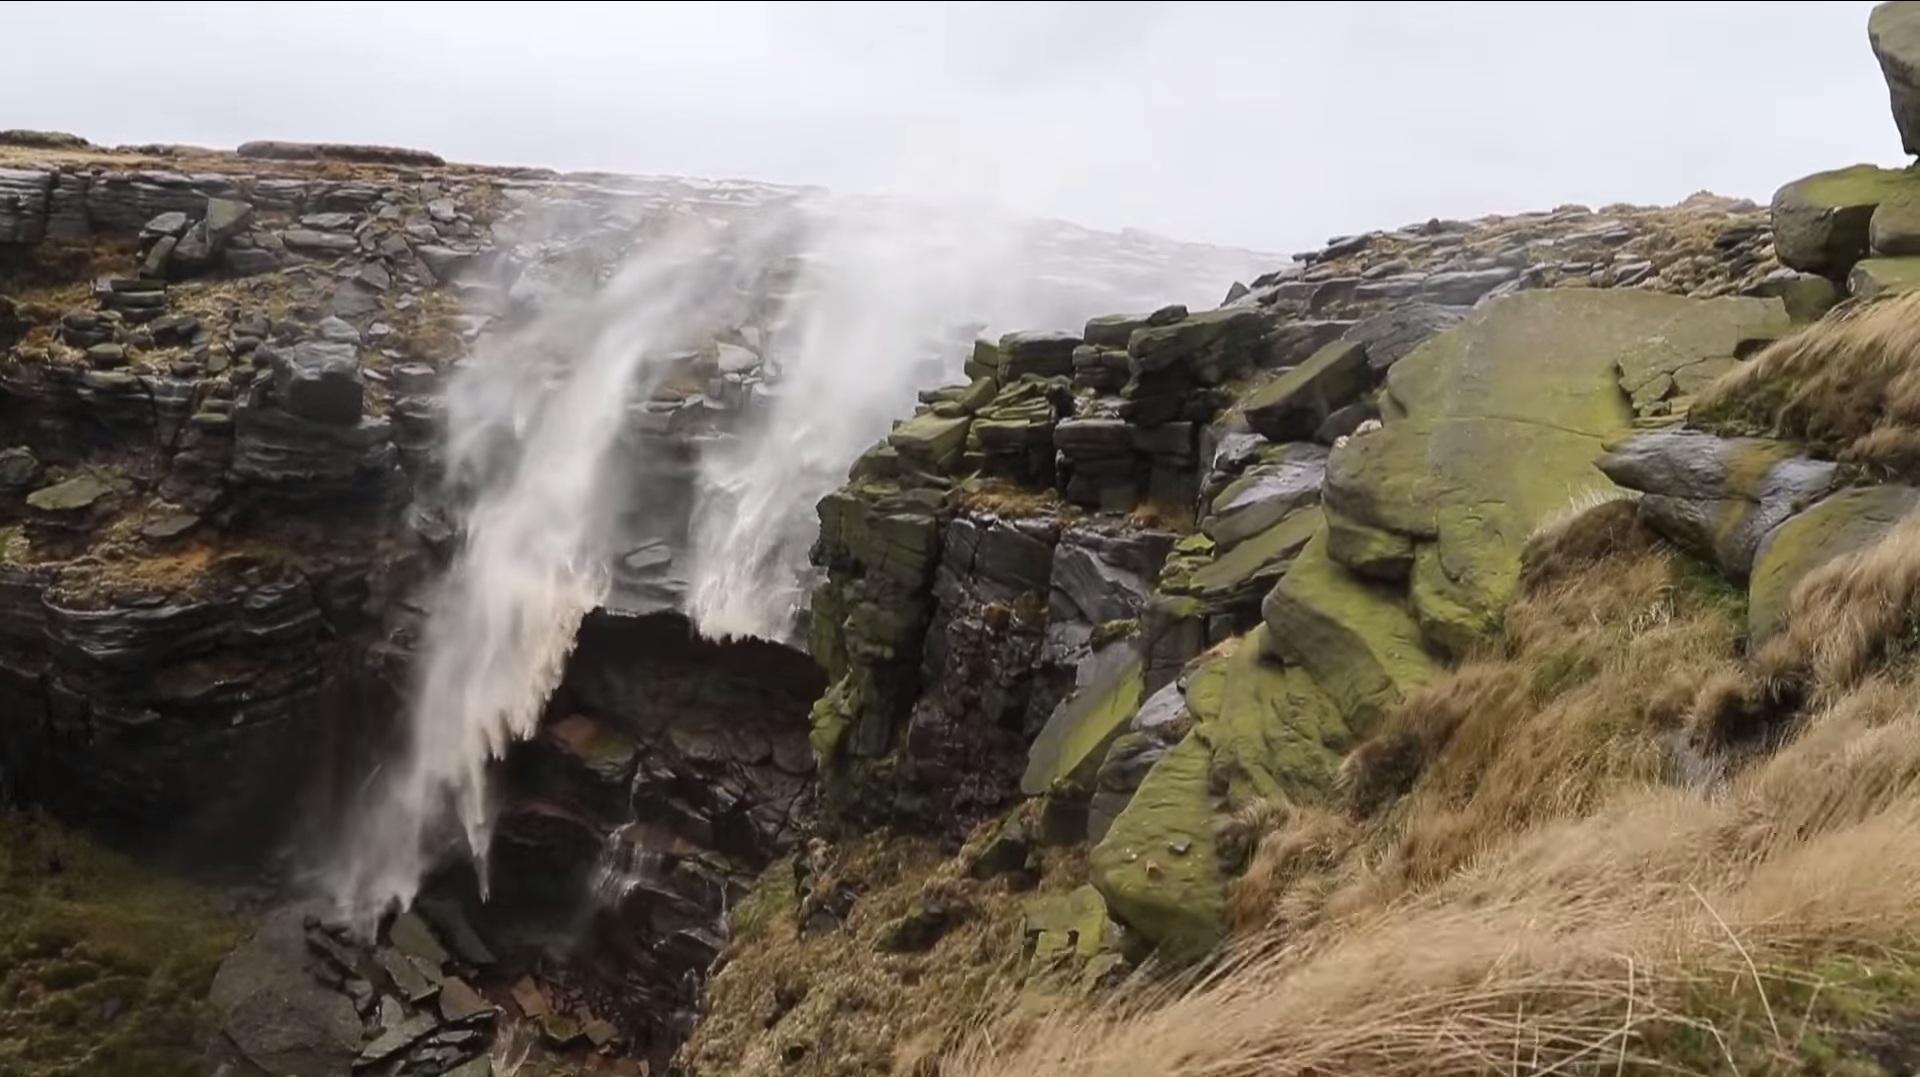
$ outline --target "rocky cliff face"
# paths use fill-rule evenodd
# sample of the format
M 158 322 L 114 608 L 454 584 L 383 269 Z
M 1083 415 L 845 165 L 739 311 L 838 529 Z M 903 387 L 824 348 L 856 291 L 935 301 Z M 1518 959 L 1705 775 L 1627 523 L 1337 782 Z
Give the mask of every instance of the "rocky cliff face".
M 0 640 L 0 794 L 200 863 L 250 864 L 298 839 L 263 881 L 288 889 L 335 836 L 366 775 L 397 743 L 430 584 L 463 537 L 463 478 L 444 473 L 446 387 L 484 341 L 544 326 L 568 340 L 554 312 L 600 286 L 679 218 L 744 221 L 779 237 L 768 264 L 806 255 L 809 231 L 792 209 L 801 193 L 767 186 L 453 167 L 428 154 L 377 147 L 250 144 L 236 156 L 168 146 L 102 151 L 77 140 L 11 131 L 0 143 Z M 437 1074 L 525 1033 L 545 1051 L 664 1059 L 686 1034 L 743 885 L 798 841 L 812 817 L 813 767 L 804 715 L 825 686 L 803 652 L 770 642 L 703 643 L 687 620 L 695 527 L 711 465 L 766 417 L 782 378 L 773 332 L 795 274 L 767 273 L 743 323 L 679 353 L 620 434 L 627 481 L 607 607 L 589 619 L 538 735 L 499 764 L 493 901 L 476 903 L 474 878 L 456 866 L 430 883 L 429 917 L 367 944 L 323 927 L 325 908 L 276 913 L 221 974 L 222 1054 L 243 1071 L 340 1072 L 355 1058 Z M 1250 255 L 1046 224 L 1022 233 L 1024 310 L 1085 309 L 1244 274 Z M 472 996 L 449 1012 L 449 978 L 505 1002 L 522 1032 L 491 1032 L 495 1004 Z M 951 326 L 930 325 L 928 342 L 951 340 Z
M 1789 324 L 1781 295 L 1810 281 L 1775 262 L 1764 215 L 1751 207 L 1703 196 L 1669 210 L 1581 209 L 1474 222 L 1439 222 L 1341 239 L 1241 288 L 1219 309 L 1194 314 L 1182 307 L 1092 319 L 1080 334 L 1014 334 L 975 346 L 966 384 L 922 393 L 924 407 L 855 463 L 851 483 L 822 502 L 816 559 L 830 574 L 815 598 L 813 648 L 835 683 L 814 710 L 814 739 L 853 815 L 938 819 L 956 836 L 1021 795 L 1042 795 L 1101 834 L 1158 751 L 1140 729 L 1104 771 L 1101 757 L 1142 699 L 1158 699 L 1193 658 L 1260 625 L 1262 602 L 1299 555 L 1333 563 L 1337 587 L 1358 597 L 1409 587 L 1415 621 L 1400 630 L 1405 656 L 1368 675 L 1326 669 L 1368 721 L 1428 659 L 1463 651 L 1505 603 L 1517 570 L 1517 547 L 1540 517 L 1601 478 L 1588 466 L 1605 438 L 1683 410 L 1692 393 Z M 1311 595 L 1269 611 L 1281 649 L 1315 628 Z M 1586 348 L 1561 350 L 1560 337 L 1585 319 L 1597 328 Z M 1501 487 L 1486 473 L 1491 461 L 1530 460 Z M 1493 498 L 1507 518 L 1468 510 Z

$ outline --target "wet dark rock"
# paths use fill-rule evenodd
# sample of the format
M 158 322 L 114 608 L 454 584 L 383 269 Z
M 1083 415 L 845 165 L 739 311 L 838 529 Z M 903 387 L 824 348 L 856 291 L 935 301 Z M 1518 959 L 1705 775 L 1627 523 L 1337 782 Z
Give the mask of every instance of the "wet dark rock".
M 474 253 L 430 243 L 414 246 L 414 252 L 426 266 L 435 279 L 443 283 L 451 283 L 474 259 Z
M 380 292 L 368 286 L 357 277 L 337 287 L 333 294 L 329 308 L 333 314 L 343 318 L 359 318 L 377 313 L 384 307 Z
M 1344 338 L 1365 345 L 1368 363 L 1377 376 L 1381 375 L 1397 361 L 1431 336 L 1450 328 L 1465 318 L 1469 309 L 1425 303 L 1400 304 L 1383 313 L 1364 319 L 1346 331 Z
M 999 348 L 1004 364 L 1004 380 L 1011 381 L 1027 375 L 1046 377 L 1069 377 L 1073 374 L 1072 360 L 1074 349 L 1083 342 L 1078 335 L 1067 332 L 1017 332 L 1004 335 L 999 342 Z
M 397 915 L 389 926 L 387 936 L 390 943 L 408 956 L 442 967 L 451 957 L 423 918 L 416 912 L 410 911 Z
M 305 214 L 300 219 L 300 225 L 305 229 L 336 232 L 351 230 L 356 219 L 354 214 L 337 211 Z
M 360 420 L 364 391 L 356 347 L 349 343 L 327 340 L 302 342 L 287 348 L 276 348 L 266 355 L 272 367 L 274 390 L 280 405 L 291 415 L 329 425 L 351 426 Z
M 318 983 L 307 969 L 304 921 L 310 910 L 295 905 L 271 913 L 260 922 L 253 934 L 219 965 L 208 999 L 219 1018 L 222 1032 L 250 1062 L 271 1073 L 300 1077 L 339 1077 L 361 1051 L 361 1021 L 348 997 Z
M 163 213 L 151 219 L 142 227 L 140 235 L 143 241 L 152 241 L 164 236 L 179 237 L 185 232 L 189 224 L 189 219 L 186 213 L 177 210 Z
M 33 486 L 39 482 L 44 472 L 44 467 L 32 449 L 24 446 L 15 446 L 0 451 L 0 488 L 17 490 Z
M 1810 458 L 1790 443 L 1757 438 L 1721 438 L 1697 430 L 1663 430 L 1638 434 L 1613 447 L 1597 462 L 1600 469 L 1618 484 L 1642 492 L 1639 511 L 1661 534 L 1712 559 L 1732 579 L 1746 578 L 1759 545 L 1771 530 L 1827 492 L 1836 481 L 1836 464 Z
M 202 517 L 195 513 L 177 510 L 163 510 L 149 518 L 140 528 L 141 536 L 150 540 L 164 542 L 180 537 L 200 524 Z
M 461 1023 L 489 1018 L 498 1012 L 498 1008 L 484 998 L 463 980 L 456 977 L 449 977 L 441 986 L 437 1006 L 442 1019 L 450 1023 Z
M 175 248 L 179 242 L 174 236 L 162 236 L 149 250 L 142 261 L 139 272 L 142 277 L 160 279 L 165 278 Z
M 316 256 L 331 256 L 349 253 L 358 249 L 358 243 L 352 236 L 303 228 L 286 230 L 280 237 L 288 249 L 298 253 Z
M 434 1015 L 422 1013 L 405 1019 L 399 1025 L 387 1028 L 361 1051 L 355 1061 L 355 1067 L 372 1066 L 396 1057 L 432 1033 L 439 1025 Z
M 118 343 L 104 342 L 90 346 L 87 350 L 86 357 L 90 365 L 97 369 L 109 369 L 125 365 L 127 360 L 125 348 Z
M 1317 502 L 1325 478 L 1328 454 L 1325 448 L 1317 444 L 1300 442 L 1288 444 L 1226 487 L 1211 503 L 1202 527 L 1224 551 L 1268 529 L 1300 506 Z
M 209 237 L 204 220 L 194 224 L 178 239 L 166 269 L 171 276 L 180 277 L 200 272 L 211 265 L 217 252 Z

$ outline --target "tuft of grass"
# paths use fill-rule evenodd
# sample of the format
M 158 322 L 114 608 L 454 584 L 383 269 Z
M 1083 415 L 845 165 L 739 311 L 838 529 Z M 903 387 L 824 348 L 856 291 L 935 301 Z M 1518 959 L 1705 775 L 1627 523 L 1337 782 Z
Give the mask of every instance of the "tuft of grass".
M 1062 499 L 1054 489 L 1028 487 L 1002 478 L 982 477 L 968 480 L 959 486 L 953 498 L 953 503 L 960 511 L 975 515 L 991 515 L 1007 519 L 1068 518 L 1079 514 L 1079 510 Z
M 210 1031 L 204 1000 L 218 963 L 238 939 L 238 926 L 195 889 L 99 847 L 54 822 L 37 816 L 0 812 L 0 1073 L 13 1077 L 63 1077 L 72 1073 L 108 1077 L 166 1077 L 206 1072 L 204 1050 Z
M 1810 443 L 1839 457 L 1890 475 L 1920 476 L 1920 293 L 1907 293 L 1848 307 L 1774 344 L 1703 390 L 1690 409 L 1691 422 L 1724 431 L 1779 436 Z
M 1920 517 L 1911 517 L 1896 524 L 1876 545 L 1830 561 L 1811 572 L 1795 586 L 1781 630 L 1767 640 L 1754 659 L 1755 673 L 1767 697 L 1790 704 L 1810 696 L 1830 704 L 1855 689 L 1869 674 L 1888 665 L 1908 660 L 1920 646 Z
M 967 875 L 968 855 L 948 856 L 932 842 L 910 837 L 875 835 L 819 849 L 824 861 L 807 881 L 808 909 L 832 904 L 826 895 L 856 893 L 845 923 L 805 925 L 791 862 L 769 868 L 735 913 L 735 934 L 710 984 L 710 1010 L 676 1060 L 692 1074 L 759 1075 L 932 1074 L 938 1058 L 1021 993 L 1027 972 L 1021 925 L 1023 906 L 1037 895 L 1062 895 L 1086 881 L 1084 854 L 1073 850 L 1047 850 L 1037 890 L 1016 891 L 1006 879 L 976 880 Z M 883 953 L 881 937 L 926 898 L 965 912 L 923 953 Z M 968 846 L 979 846 L 998 824 L 984 823 Z

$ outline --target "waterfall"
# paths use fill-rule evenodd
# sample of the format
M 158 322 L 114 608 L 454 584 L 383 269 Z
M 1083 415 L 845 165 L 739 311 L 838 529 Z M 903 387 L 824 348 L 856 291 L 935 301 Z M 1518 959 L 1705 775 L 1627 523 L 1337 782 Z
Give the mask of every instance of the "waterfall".
M 409 905 L 428 869 L 453 856 L 471 857 L 485 887 L 492 818 L 486 771 L 514 741 L 533 735 L 586 615 L 618 594 L 620 571 L 680 573 L 644 581 L 708 637 L 790 638 L 812 582 L 806 556 L 815 531 L 814 503 L 843 480 L 849 463 L 912 407 L 915 391 L 957 377 L 974 334 L 982 327 L 1074 327 L 1087 317 L 1175 296 L 1216 295 L 1236 273 L 1211 252 L 966 209 L 814 196 L 721 209 L 714 201 L 642 214 L 631 226 L 577 235 L 580 202 L 516 221 L 513 251 L 532 260 L 510 291 L 534 313 L 506 331 L 485 335 L 448 385 L 444 487 L 464 537 L 427 601 L 406 713 L 406 748 L 370 780 L 323 881 L 344 918 L 366 929 L 390 908 Z M 691 503 L 635 463 L 636 431 L 659 433 L 664 414 L 650 405 L 662 388 L 732 415 L 730 427 L 685 440 L 698 446 Z M 695 354 L 727 372 L 720 339 L 751 340 L 759 369 L 745 409 L 706 399 L 716 390 L 674 386 Z M 684 513 L 684 539 L 630 533 L 634 520 Z
M 687 216 L 636 249 L 613 278 L 586 296 L 561 296 L 520 329 L 486 340 L 448 387 L 448 485 L 471 500 L 465 515 L 465 539 L 430 599 L 407 715 L 408 744 L 403 755 L 378 776 L 363 798 L 328 884 L 342 915 L 367 927 L 391 907 L 409 905 L 426 870 L 463 843 L 485 885 L 490 822 L 485 770 L 513 741 L 531 735 L 560 676 L 580 621 L 605 597 L 617 480 L 614 450 L 635 406 L 646 399 L 676 357 L 740 323 L 775 236 L 765 226 Z

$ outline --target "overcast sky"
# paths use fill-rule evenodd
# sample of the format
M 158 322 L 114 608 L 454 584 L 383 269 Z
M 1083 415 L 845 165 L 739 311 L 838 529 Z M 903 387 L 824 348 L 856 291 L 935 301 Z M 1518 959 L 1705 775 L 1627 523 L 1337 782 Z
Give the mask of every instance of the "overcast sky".
M 379 142 L 431 148 L 450 159 L 813 183 L 849 191 L 912 191 L 987 197 L 1029 213 L 1285 252 L 1340 233 L 1422 219 L 1614 201 L 1671 202 L 1701 188 L 1762 199 L 1797 174 L 1862 160 L 1905 163 L 1864 29 L 1869 3 L 1319 4 L 660 5 L 510 4 L 90 5 L 10 4 L 0 84 L 0 125 L 66 129 L 103 143 L 173 141 L 226 147 L 254 137 Z

